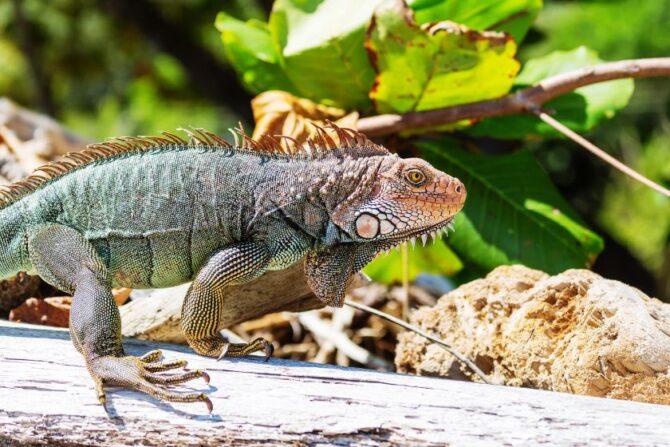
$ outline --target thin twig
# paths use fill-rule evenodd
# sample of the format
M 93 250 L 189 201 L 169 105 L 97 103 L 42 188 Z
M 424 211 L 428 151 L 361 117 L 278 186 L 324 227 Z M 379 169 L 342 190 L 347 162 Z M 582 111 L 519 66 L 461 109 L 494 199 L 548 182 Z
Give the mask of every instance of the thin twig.
M 623 173 L 643 184 L 651 188 L 667 197 L 670 197 L 670 190 L 656 183 L 624 164 L 581 136 L 562 124 L 558 121 L 544 112 L 538 111 L 535 113 L 539 118 L 559 132 L 566 136 L 592 153 Z
M 409 252 L 407 244 L 402 244 L 401 247 L 402 276 L 402 320 L 408 320 L 409 316 Z
M 438 338 L 416 327 L 393 316 L 363 304 L 349 300 L 345 300 L 344 304 L 359 310 L 373 314 L 396 324 L 425 338 L 439 345 L 462 363 L 469 367 L 485 384 L 491 384 L 491 382 L 487 375 L 470 360 L 452 348 L 449 344 Z
M 438 109 L 400 114 L 387 114 L 368 117 L 360 119 L 357 124 L 358 130 L 370 136 L 379 136 L 455 122 L 467 119 L 478 119 L 530 112 L 539 108 L 548 101 L 583 86 L 623 78 L 639 78 L 663 76 L 670 76 L 670 58 L 643 59 L 625 60 L 601 64 L 564 73 L 550 77 L 531 87 L 523 89 L 496 99 L 464 104 Z

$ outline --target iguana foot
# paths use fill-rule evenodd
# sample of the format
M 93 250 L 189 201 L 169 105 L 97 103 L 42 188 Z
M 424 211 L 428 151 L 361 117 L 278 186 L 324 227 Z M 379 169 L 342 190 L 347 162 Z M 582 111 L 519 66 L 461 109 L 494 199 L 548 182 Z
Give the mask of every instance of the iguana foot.
M 258 351 L 263 351 L 265 354 L 265 361 L 268 361 L 274 351 L 273 345 L 265 339 L 260 336 L 249 343 L 232 343 L 224 342 L 220 353 L 218 357 L 218 361 L 224 357 L 240 357 L 248 355 Z
M 169 391 L 164 387 L 178 384 L 198 378 L 202 378 L 209 384 L 209 375 L 201 370 L 188 371 L 177 374 L 156 374 L 156 373 L 186 366 L 186 361 L 182 360 L 167 362 L 160 362 L 161 355 L 160 351 L 153 351 L 141 357 L 127 356 L 120 357 L 108 356 L 97 357 L 89 362 L 89 370 L 96 384 L 96 389 L 99 401 L 106 407 L 106 398 L 104 386 L 116 386 L 133 389 L 143 392 L 157 399 L 172 402 L 204 402 L 211 414 L 213 406 L 209 398 L 203 393 L 180 393 Z
M 216 358 L 220 360 L 224 357 L 240 357 L 248 355 L 258 351 L 263 351 L 265 354 L 265 361 L 267 361 L 274 351 L 273 345 L 265 339 L 260 337 L 255 339 L 249 343 L 230 343 L 220 335 L 218 335 L 195 339 L 187 339 L 190 346 L 200 355 Z

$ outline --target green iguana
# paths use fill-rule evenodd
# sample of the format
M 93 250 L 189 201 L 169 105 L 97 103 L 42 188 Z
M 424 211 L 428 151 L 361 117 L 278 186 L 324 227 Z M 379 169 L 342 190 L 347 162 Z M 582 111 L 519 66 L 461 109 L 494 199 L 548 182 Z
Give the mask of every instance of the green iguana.
M 200 370 L 168 375 L 156 373 L 185 366 L 185 361 L 161 361 L 161 352 L 153 351 L 140 358 L 123 354 L 120 315 L 111 293 L 111 287 L 160 288 L 193 281 L 183 304 L 181 324 L 189 345 L 199 354 L 212 357 L 241 356 L 263 349 L 269 357 L 272 345 L 260 338 L 248 344 L 230 344 L 220 335 L 219 316 L 226 303 L 225 286 L 252 281 L 267 271 L 285 269 L 305 257 L 306 282 L 320 300 L 331 306 L 342 306 L 347 280 L 381 252 L 417 237 L 440 234 L 463 206 L 467 192 L 460 181 L 437 170 L 421 159 L 402 159 L 350 129 L 332 126 L 322 129 L 304 145 L 292 145 L 299 153 L 285 154 L 289 138 L 267 136 L 255 141 L 240 131 L 233 144 L 201 128 L 189 132 L 189 141 L 167 132 L 158 137 L 128 137 L 90 146 L 86 151 L 68 154 L 65 161 L 48 164 L 31 176 L 0 191 L 0 278 L 7 278 L 21 271 L 36 273 L 53 286 L 73 295 L 69 329 L 73 343 L 84 357 L 101 403 L 106 404 L 104 384 L 132 388 L 163 400 L 177 402 L 204 401 L 211 412 L 211 402 L 204 393 L 175 393 L 165 387 L 208 375 Z

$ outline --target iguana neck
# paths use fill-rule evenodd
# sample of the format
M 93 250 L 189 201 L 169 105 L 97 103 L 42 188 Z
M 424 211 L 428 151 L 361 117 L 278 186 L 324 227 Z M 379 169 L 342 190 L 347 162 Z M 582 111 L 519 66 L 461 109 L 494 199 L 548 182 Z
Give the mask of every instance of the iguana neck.
M 311 237 L 316 245 L 330 245 L 341 242 L 351 242 L 352 238 L 346 231 L 335 224 L 333 217 L 344 204 L 350 205 L 362 203 L 375 191 L 375 179 L 386 158 L 396 156 L 375 156 L 366 158 L 356 159 L 348 157 L 318 160 L 305 163 L 298 163 L 294 166 L 288 166 L 283 175 L 260 198 L 257 209 L 263 210 L 262 215 L 272 213 L 283 219 L 287 219 L 294 225 Z

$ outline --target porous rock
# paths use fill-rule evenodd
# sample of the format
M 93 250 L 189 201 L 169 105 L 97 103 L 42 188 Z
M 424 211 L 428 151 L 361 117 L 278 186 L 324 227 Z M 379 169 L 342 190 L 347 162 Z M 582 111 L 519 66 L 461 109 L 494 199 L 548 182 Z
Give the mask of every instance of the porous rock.
M 442 338 L 475 362 L 496 382 L 511 385 L 597 396 L 670 404 L 670 306 L 620 282 L 607 279 L 587 270 L 572 270 L 553 276 L 521 266 L 501 266 L 486 277 L 466 284 L 440 298 L 436 306 L 419 308 L 411 316 L 412 322 Z M 406 332 L 400 335 L 396 356 L 396 365 L 399 371 L 424 375 L 436 375 L 465 380 L 477 380 L 444 350 L 412 333 Z

